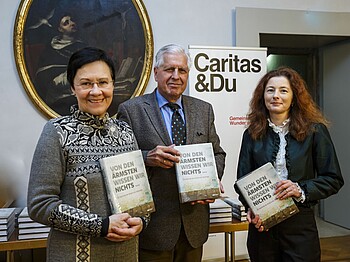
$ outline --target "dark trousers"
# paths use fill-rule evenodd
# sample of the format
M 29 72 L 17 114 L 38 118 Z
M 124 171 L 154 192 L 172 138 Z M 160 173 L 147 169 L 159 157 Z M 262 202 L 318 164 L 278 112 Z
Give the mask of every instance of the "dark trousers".
M 320 245 L 317 228 L 312 208 L 299 207 L 300 212 L 292 217 L 271 228 L 268 232 L 258 232 L 253 225 L 249 225 L 249 230 L 247 244 L 249 255 L 252 262 L 319 262 L 321 253 L 320 249 Z
M 149 261 L 156 262 L 201 262 L 202 256 L 203 246 L 197 248 L 193 248 L 188 241 L 183 229 L 181 229 L 180 236 L 175 246 L 172 250 L 159 251 L 153 250 L 148 250 L 140 248 L 139 253 L 139 261 L 142 262 L 151 262 Z

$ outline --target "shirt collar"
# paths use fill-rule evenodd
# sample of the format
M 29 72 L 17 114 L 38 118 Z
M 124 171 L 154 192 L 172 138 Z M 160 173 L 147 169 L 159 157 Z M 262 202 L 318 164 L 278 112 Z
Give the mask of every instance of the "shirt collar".
M 156 91 L 156 97 L 159 107 L 160 108 L 161 108 L 166 105 L 166 104 L 170 102 L 162 96 L 159 92 L 157 88 Z M 179 105 L 180 109 L 182 109 L 182 96 L 180 96 L 180 97 L 175 103 Z
M 269 126 L 277 133 L 281 132 L 282 133 L 287 133 L 289 129 L 289 124 L 290 120 L 289 118 L 283 121 L 282 123 L 283 124 L 279 126 L 275 125 L 268 117 Z

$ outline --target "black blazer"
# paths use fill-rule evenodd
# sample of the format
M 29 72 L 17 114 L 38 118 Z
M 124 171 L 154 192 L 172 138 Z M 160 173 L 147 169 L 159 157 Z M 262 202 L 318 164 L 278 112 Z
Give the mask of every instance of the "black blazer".
M 303 205 L 310 206 L 315 205 L 318 201 L 338 192 L 344 183 L 337 157 L 331 138 L 327 129 L 323 124 L 315 124 L 315 131 L 306 137 L 304 141 L 298 142 L 288 133 L 286 137 L 287 144 L 286 149 L 286 162 L 288 173 L 288 179 L 299 184 L 306 194 L 306 200 Z M 280 140 L 278 135 L 269 127 L 266 136 L 261 140 L 253 140 L 247 130 L 244 132 L 240 151 L 237 174 L 237 179 L 268 162 L 274 164 L 279 147 Z M 243 203 L 244 201 L 240 195 L 240 199 Z M 236 191 L 239 193 L 238 189 L 235 187 Z

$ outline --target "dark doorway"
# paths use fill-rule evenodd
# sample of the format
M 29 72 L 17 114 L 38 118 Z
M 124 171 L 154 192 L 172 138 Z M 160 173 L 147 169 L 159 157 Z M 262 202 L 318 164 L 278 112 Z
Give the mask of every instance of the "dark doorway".
M 348 169 L 346 157 L 348 154 L 347 138 L 348 122 L 343 120 L 343 113 L 348 111 L 348 107 L 347 98 L 349 94 L 347 90 L 348 82 L 348 77 L 347 73 L 349 65 L 350 51 L 350 36 L 326 36 L 304 35 L 280 34 L 266 34 L 260 33 L 260 47 L 267 47 L 267 70 L 269 71 L 284 65 L 292 68 L 299 72 L 306 82 L 310 92 L 314 99 L 326 116 L 331 119 L 332 126 L 330 131 L 334 141 L 337 146 L 337 151 L 341 166 L 344 175 Z M 338 207 L 339 203 L 348 203 L 348 195 L 343 188 L 343 192 L 320 202 L 315 208 L 315 214 L 327 221 L 345 228 L 349 228 L 349 223 L 346 217 L 339 216 Z M 338 101 L 339 105 L 333 102 Z
M 267 71 L 275 69 L 281 66 L 288 66 L 294 69 L 303 77 L 307 84 L 310 93 L 315 101 L 318 105 L 322 105 L 321 96 L 321 90 L 319 68 L 319 49 L 323 47 L 331 45 L 350 38 L 347 36 L 329 36 L 307 35 L 279 34 L 268 34 L 260 33 L 260 47 L 267 47 Z

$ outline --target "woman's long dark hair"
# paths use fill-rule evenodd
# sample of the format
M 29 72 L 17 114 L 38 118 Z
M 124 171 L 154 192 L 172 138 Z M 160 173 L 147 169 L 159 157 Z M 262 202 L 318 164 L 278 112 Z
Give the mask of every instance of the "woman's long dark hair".
M 328 122 L 324 117 L 322 113 L 316 105 L 307 89 L 306 83 L 296 71 L 287 67 L 281 67 L 276 70 L 270 71 L 261 78 L 253 94 L 253 96 L 250 102 L 250 109 L 247 117 L 249 122 L 248 127 L 249 132 L 254 140 L 263 138 L 267 131 L 268 127 L 267 117 L 269 119 L 269 112 L 265 105 L 264 96 L 265 88 L 269 80 L 274 77 L 278 77 L 282 76 L 288 79 L 291 88 L 293 92 L 292 107 L 290 108 L 289 117 L 290 118 L 289 129 L 290 134 L 298 141 L 303 141 L 308 134 L 313 131 L 312 126 L 316 123 L 321 123 L 327 126 Z

